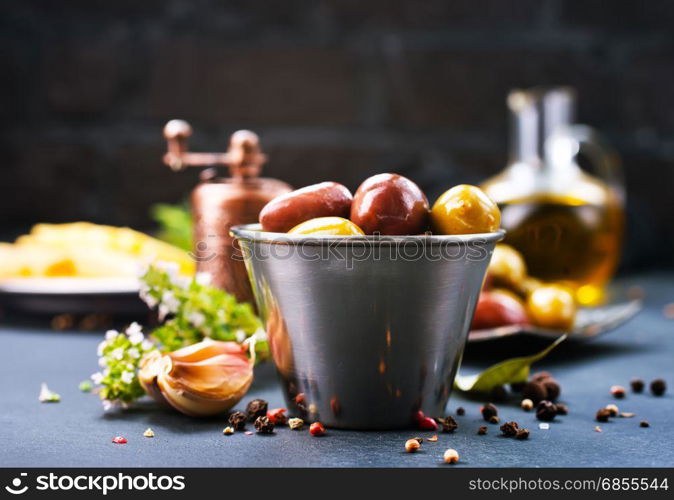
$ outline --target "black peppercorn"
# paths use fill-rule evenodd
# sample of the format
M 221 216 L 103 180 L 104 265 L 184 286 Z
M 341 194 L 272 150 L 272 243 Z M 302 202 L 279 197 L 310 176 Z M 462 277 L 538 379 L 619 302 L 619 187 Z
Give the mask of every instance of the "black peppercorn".
M 531 399 L 535 404 L 545 399 L 547 395 L 547 392 L 543 384 L 536 382 L 527 382 L 522 391 L 522 397 L 525 399 Z
M 536 410 L 536 416 L 538 420 L 545 421 L 553 421 L 557 413 L 557 409 L 555 404 L 547 400 L 543 400 L 537 405 Z
M 460 416 L 461 416 L 465 415 L 465 409 L 462 407 L 458 407 L 456 411 L 457 415 Z
M 258 433 L 265 434 L 270 434 L 274 432 L 274 424 L 268 417 L 264 416 L 260 416 L 255 419 L 254 426 Z
M 434 419 L 442 426 L 442 432 L 451 433 L 455 431 L 458 427 L 458 424 L 452 416 L 448 416 L 445 418 L 438 418 Z
M 500 426 L 500 429 L 503 435 L 507 437 L 514 437 L 517 433 L 519 429 L 518 423 L 513 421 L 511 422 L 507 422 Z
M 498 413 L 498 411 L 496 407 L 491 403 L 487 403 L 480 409 L 483 419 L 486 421 L 490 421 L 492 417 L 497 417 Z
M 480 426 L 477 432 L 478 435 L 486 435 L 488 431 L 488 430 L 487 426 Z
M 645 428 L 650 427 L 650 426 L 649 422 L 644 420 L 645 421 L 641 421 L 639 425 L 641 426 L 639 427 L 643 427 Z
M 550 401 L 555 401 L 559 396 L 561 392 L 561 388 L 559 384 L 556 380 L 552 378 L 548 378 L 541 382 L 546 391 L 546 399 Z
M 633 392 L 636 393 L 642 393 L 645 386 L 645 384 L 643 380 L 639 378 L 635 378 L 630 381 L 630 385 Z
M 489 418 L 489 423 L 493 424 L 497 424 L 499 421 L 499 417 L 495 415 L 494 415 Z
M 557 410 L 557 414 L 562 415 L 567 415 L 568 413 L 568 407 L 564 404 L 560 403 L 556 403 L 555 405 Z
M 621 399 L 625 397 L 626 393 L 625 388 L 621 386 L 617 385 L 613 385 L 615 386 L 611 386 L 610 391 L 611 395 L 616 398 Z
M 244 430 L 247 420 L 247 416 L 243 412 L 237 411 L 229 415 L 228 423 L 236 430 Z
M 267 412 L 268 408 L 268 403 L 261 399 L 254 399 L 247 404 L 246 411 L 249 421 L 255 421 L 258 417 L 265 416 Z
M 515 434 L 515 438 L 518 440 L 525 440 L 529 438 L 530 432 L 528 429 L 524 428 L 522 429 L 518 429 L 517 433 Z
M 654 379 L 650 384 L 650 389 L 652 393 L 656 396 L 661 396 L 665 393 L 666 389 L 666 383 L 664 379 Z
M 595 417 L 598 422 L 608 422 L 611 415 L 611 411 L 609 409 L 605 408 L 600 408 L 602 409 L 598 410 Z

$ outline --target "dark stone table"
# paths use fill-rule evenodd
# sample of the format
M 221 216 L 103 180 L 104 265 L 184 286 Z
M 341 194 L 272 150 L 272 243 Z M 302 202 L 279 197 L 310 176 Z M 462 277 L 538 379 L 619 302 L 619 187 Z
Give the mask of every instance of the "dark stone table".
M 238 434 L 223 436 L 224 418 L 202 420 L 189 418 L 146 401 L 131 410 L 104 413 L 96 396 L 78 391 L 78 383 L 97 370 L 96 347 L 103 333 L 61 332 L 5 324 L 0 329 L 1 362 L 0 441 L 0 466 L 68 467 L 131 466 L 164 467 L 328 466 L 351 467 L 431 467 L 442 465 L 443 450 L 454 447 L 461 454 L 461 466 L 554 467 L 674 466 L 674 322 L 663 315 L 663 306 L 674 301 L 674 275 L 633 277 L 622 283 L 639 285 L 646 290 L 645 308 L 635 319 L 612 333 L 588 343 L 567 342 L 534 368 L 550 370 L 563 386 L 562 400 L 569 405 L 570 413 L 550 425 L 550 430 L 540 430 L 533 414 L 520 411 L 517 401 L 500 405 L 502 420 L 515 420 L 532 431 L 528 442 L 499 437 L 498 427 L 490 424 L 488 436 L 476 436 L 476 429 L 483 424 L 477 410 L 483 401 L 465 399 L 455 393 L 447 409 L 453 415 L 458 405 L 465 407 L 467 415 L 457 418 L 460 428 L 453 434 L 440 434 L 437 443 L 424 443 L 421 453 L 407 454 L 402 450 L 405 440 L 416 435 L 429 436 L 433 433 L 415 431 L 363 432 L 330 430 L 322 439 L 284 428 L 272 436 Z M 547 343 L 531 337 L 468 345 L 463 371 L 469 373 L 507 357 L 535 352 Z M 612 384 L 628 386 L 630 378 L 638 376 L 648 380 L 664 376 L 671 388 L 664 397 L 628 393 L 624 400 L 613 400 L 608 391 Z M 273 407 L 284 405 L 271 365 L 256 368 L 256 380 L 244 402 L 254 396 L 268 399 Z M 599 408 L 615 401 L 622 411 L 637 413 L 635 418 L 617 418 L 601 426 L 602 433 L 595 432 L 594 414 Z M 60 403 L 42 404 L 37 401 L 41 381 L 63 396 Z M 118 434 L 129 438 L 126 445 L 113 445 L 110 439 Z M 156 438 L 144 438 L 141 433 L 149 426 L 156 432 Z M 641 419 L 649 420 L 651 428 L 638 427 Z

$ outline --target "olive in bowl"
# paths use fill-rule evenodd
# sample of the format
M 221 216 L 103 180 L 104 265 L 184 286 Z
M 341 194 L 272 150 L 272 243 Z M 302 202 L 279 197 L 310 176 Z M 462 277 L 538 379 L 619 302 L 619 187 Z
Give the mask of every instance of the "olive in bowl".
M 398 235 L 410 235 L 422 233 L 426 230 L 428 225 L 429 205 L 427 198 L 418 186 L 412 181 L 400 175 L 388 173 L 373 176 L 365 180 L 356 191 L 351 208 L 350 219 L 367 234 Z

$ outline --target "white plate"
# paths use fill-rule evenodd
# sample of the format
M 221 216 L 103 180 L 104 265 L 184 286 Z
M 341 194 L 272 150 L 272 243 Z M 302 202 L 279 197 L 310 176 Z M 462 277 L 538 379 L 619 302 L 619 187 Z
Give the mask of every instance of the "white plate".
M 62 278 L 14 278 L 0 281 L 0 293 L 23 294 L 77 295 L 86 294 L 122 294 L 137 293 L 139 289 L 139 281 L 135 278 L 96 278 L 64 277 Z

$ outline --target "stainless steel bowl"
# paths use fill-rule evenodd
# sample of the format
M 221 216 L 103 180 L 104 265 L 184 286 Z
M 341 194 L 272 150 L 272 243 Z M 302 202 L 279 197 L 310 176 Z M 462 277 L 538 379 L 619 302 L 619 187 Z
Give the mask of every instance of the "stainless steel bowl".
M 274 361 L 281 377 L 290 411 L 332 427 L 359 429 L 403 428 L 412 425 L 418 410 L 431 417 L 443 414 L 462 355 L 477 298 L 492 251 L 503 232 L 461 236 L 400 236 L 396 237 L 354 236 L 344 237 L 334 236 L 312 237 L 262 232 L 258 224 L 233 227 L 243 254 L 259 310 L 267 331 Z

